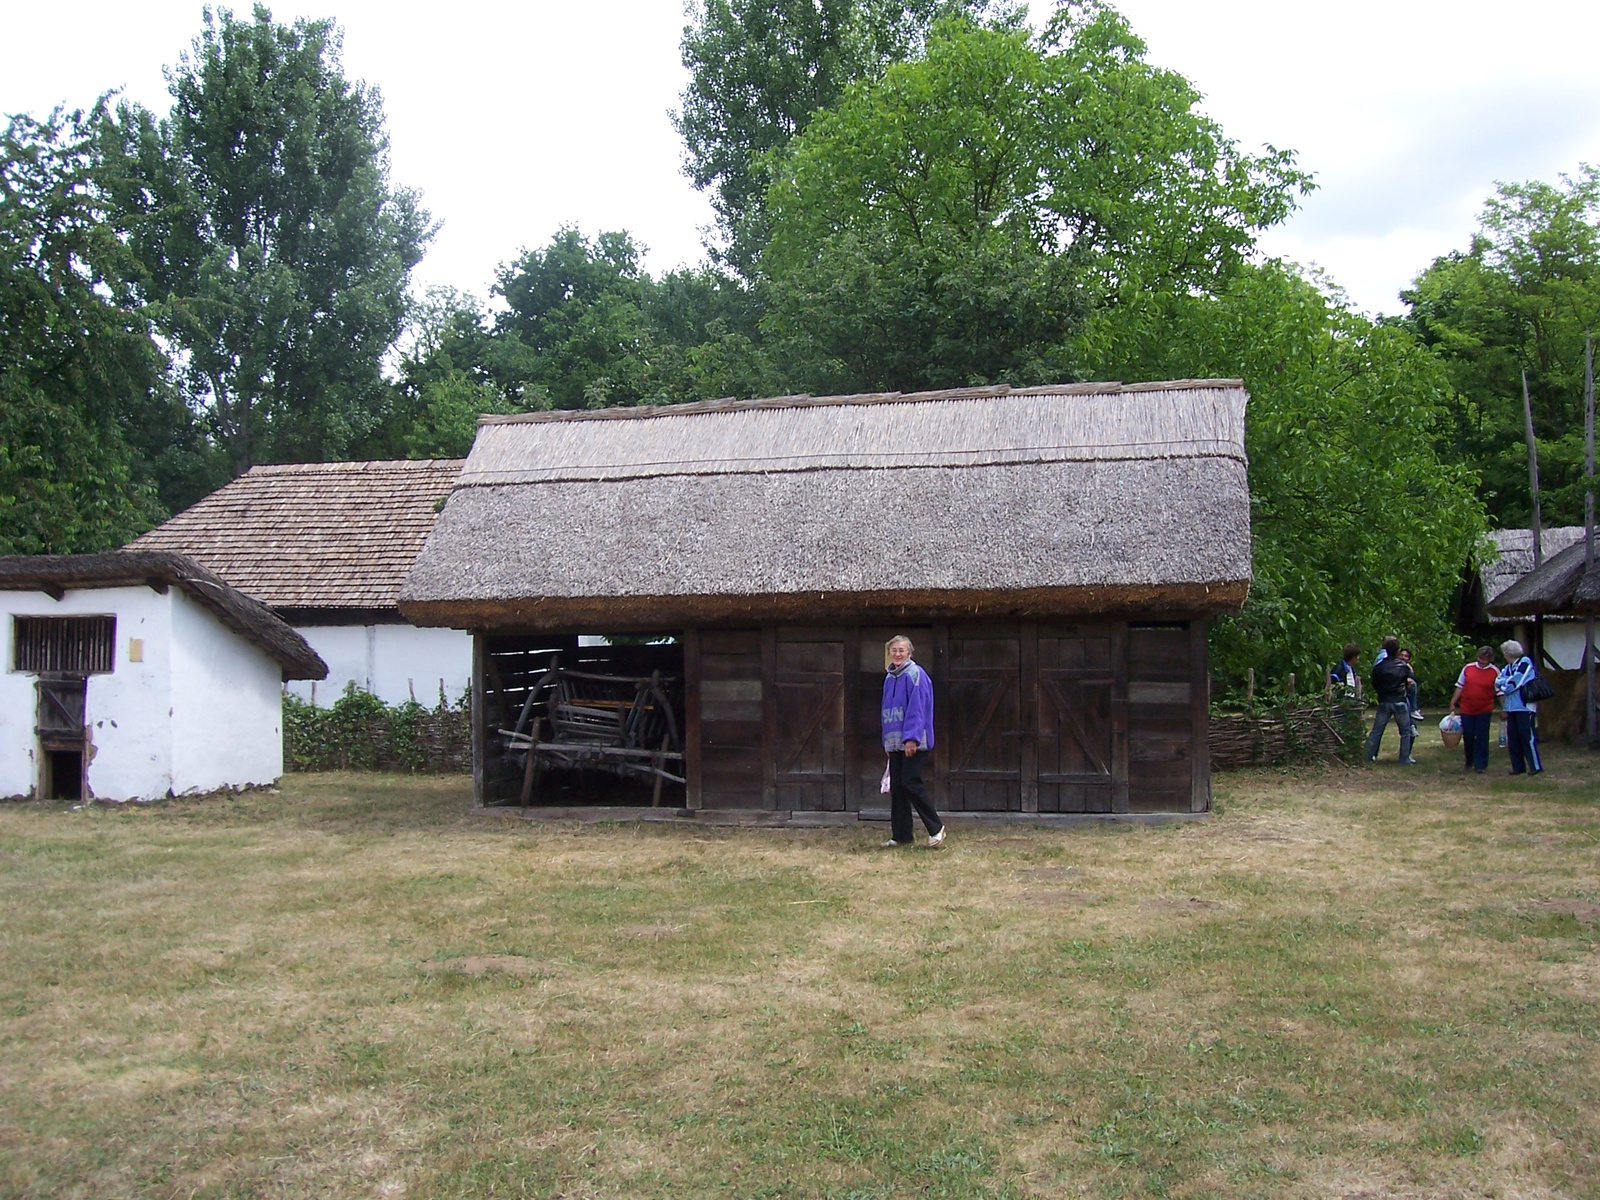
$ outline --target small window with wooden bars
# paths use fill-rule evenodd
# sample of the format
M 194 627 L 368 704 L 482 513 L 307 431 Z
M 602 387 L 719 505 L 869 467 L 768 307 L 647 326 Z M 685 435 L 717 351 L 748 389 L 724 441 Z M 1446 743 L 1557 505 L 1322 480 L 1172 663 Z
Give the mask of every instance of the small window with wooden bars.
M 116 620 L 114 615 L 55 617 L 19 616 L 14 616 L 12 668 L 16 671 L 29 673 L 82 675 L 111 672 L 114 667 Z

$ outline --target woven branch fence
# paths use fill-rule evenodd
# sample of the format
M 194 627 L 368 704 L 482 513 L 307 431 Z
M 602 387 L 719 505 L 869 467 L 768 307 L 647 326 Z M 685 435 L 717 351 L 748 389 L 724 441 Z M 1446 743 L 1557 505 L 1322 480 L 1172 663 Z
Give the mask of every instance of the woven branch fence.
M 471 713 L 465 698 L 458 707 L 443 703 L 431 710 L 413 701 L 391 708 L 373 695 L 350 688 L 332 707 L 316 708 L 290 695 L 283 696 L 284 764 L 289 771 L 361 770 L 438 774 L 468 773 L 471 769 Z
M 351 688 L 331 707 L 317 708 L 285 694 L 283 705 L 285 767 L 290 771 L 365 770 L 436 774 L 466 773 L 471 771 L 470 712 L 465 698 L 459 706 L 442 705 L 432 710 L 412 701 L 391 709 L 375 696 Z M 1355 760 L 1363 745 L 1365 713 L 1361 705 L 1308 700 L 1239 711 L 1213 711 L 1210 724 L 1210 756 L 1213 769 Z
M 1213 770 L 1252 766 L 1356 760 L 1362 749 L 1365 732 L 1365 708 L 1357 702 L 1342 703 L 1316 700 L 1306 700 L 1241 711 L 1213 711 L 1210 722 L 1210 757 Z

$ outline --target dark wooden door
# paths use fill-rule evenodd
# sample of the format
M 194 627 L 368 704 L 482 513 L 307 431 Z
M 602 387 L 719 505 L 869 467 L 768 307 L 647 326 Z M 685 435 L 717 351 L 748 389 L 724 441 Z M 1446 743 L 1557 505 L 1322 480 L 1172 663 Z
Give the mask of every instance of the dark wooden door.
M 1132 811 L 1190 811 L 1195 786 L 1194 705 L 1197 638 L 1201 687 L 1199 702 L 1205 705 L 1203 625 L 1191 631 L 1189 624 L 1131 626 L 1128 636 L 1129 790 Z
M 843 631 L 784 629 L 777 630 L 774 648 L 773 703 L 773 754 L 778 810 L 842 811 L 846 802 L 845 704 L 846 672 L 846 645 Z
M 1020 632 L 1015 626 L 971 627 L 954 626 L 949 630 L 943 697 L 936 696 L 938 716 L 937 727 L 947 771 L 945 806 L 952 811 L 1019 811 L 1022 806 L 1022 774 L 1024 741 L 1029 732 L 1023 721 L 1022 657 Z
M 1113 791 L 1113 636 L 1108 629 L 1040 626 L 1037 645 L 1037 751 L 1039 812 L 1111 812 Z
M 37 682 L 37 718 L 36 731 L 41 740 L 53 746 L 80 743 L 84 740 L 86 703 L 86 680 L 81 677 L 67 678 L 40 678 Z

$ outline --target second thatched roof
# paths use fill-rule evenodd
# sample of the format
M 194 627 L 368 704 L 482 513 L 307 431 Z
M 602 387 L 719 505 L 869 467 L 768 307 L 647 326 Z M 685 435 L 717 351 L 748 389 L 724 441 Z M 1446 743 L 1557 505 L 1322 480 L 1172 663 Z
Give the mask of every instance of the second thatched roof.
M 1245 600 L 1251 565 L 1242 383 L 1224 380 L 1133 385 L 1107 384 L 738 402 L 483 419 L 472 453 L 399 595 L 400 610 L 415 623 L 490 628 L 621 630 L 740 619 L 857 619 L 873 614 L 1060 615 L 1118 611 L 1198 613 L 1234 610 Z
M 1528 615 L 1565 616 L 1600 614 L 1600 557 L 1593 571 L 1587 570 L 1587 544 L 1579 527 L 1579 538 L 1565 549 L 1543 560 L 1542 565 L 1531 570 L 1489 602 L 1486 609 L 1491 616 L 1503 618 Z

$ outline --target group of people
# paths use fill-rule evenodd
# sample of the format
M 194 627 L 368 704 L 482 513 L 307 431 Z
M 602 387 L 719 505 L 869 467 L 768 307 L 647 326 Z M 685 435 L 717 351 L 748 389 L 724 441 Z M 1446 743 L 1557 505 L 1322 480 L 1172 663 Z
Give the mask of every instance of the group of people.
M 1502 667 L 1494 667 L 1494 647 L 1482 646 L 1459 673 L 1448 711 L 1460 719 L 1465 769 L 1484 774 L 1488 768 L 1489 736 L 1497 700 L 1504 714 L 1511 775 L 1537 774 L 1543 769 L 1537 742 L 1537 700 L 1526 698 L 1524 691 L 1538 674 L 1535 664 L 1515 639 L 1501 643 Z M 1376 762 L 1384 732 L 1392 719 L 1400 734 L 1399 759 L 1402 765 L 1416 765 L 1412 753 L 1417 724 L 1424 716 L 1418 706 L 1417 683 L 1409 652 L 1393 637 L 1385 638 L 1370 675 L 1377 711 L 1366 747 L 1367 761 Z M 1359 645 L 1346 645 L 1341 662 L 1330 672 L 1330 685 L 1357 695 L 1355 665 L 1360 655 Z

